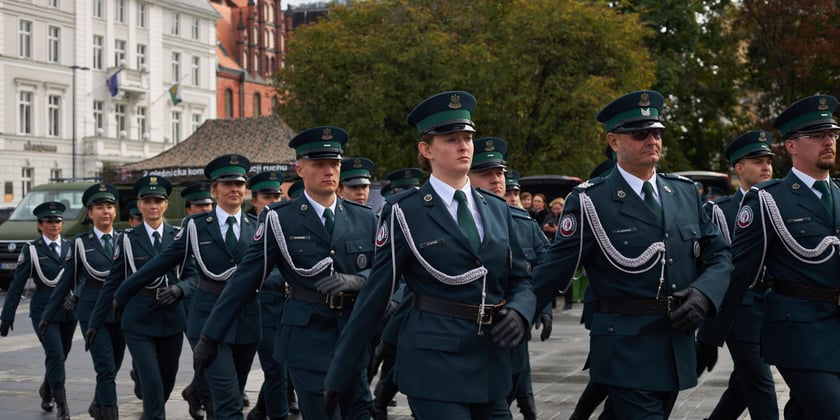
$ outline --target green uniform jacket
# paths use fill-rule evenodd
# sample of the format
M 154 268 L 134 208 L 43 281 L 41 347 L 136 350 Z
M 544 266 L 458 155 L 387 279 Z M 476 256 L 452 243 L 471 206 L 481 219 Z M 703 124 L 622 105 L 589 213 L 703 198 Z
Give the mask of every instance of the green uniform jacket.
M 517 312 L 529 321 L 534 317 L 535 301 L 523 252 L 515 236 L 511 210 L 500 197 L 472 190 L 473 197 L 484 225 L 484 237 L 477 254 L 430 184 L 426 183 L 418 190 L 405 191 L 389 197 L 381 215 L 382 220 L 376 239 L 377 250 L 371 276 L 364 285 L 349 322 L 340 339 L 326 379 L 326 388 L 346 392 L 352 385 L 355 378 L 351 368 L 359 363 L 391 296 L 394 279 L 403 276 L 409 293 L 462 304 L 475 305 L 482 303 L 482 278 L 460 285 L 448 285 L 433 277 L 422 265 L 410 249 L 404 234 L 394 220 L 394 231 L 390 231 L 392 206 L 398 204 L 404 213 L 414 244 L 422 257 L 438 270 L 452 276 L 462 274 L 481 266 L 486 267 L 486 304 L 498 304 L 507 300 L 506 307 Z M 400 391 L 412 397 L 433 400 L 466 403 L 486 403 L 505 398 L 512 387 L 512 351 L 498 348 L 492 342 L 490 336 L 492 325 L 484 325 L 480 336 L 477 321 L 450 317 L 419 310 L 412 305 L 402 317 L 397 341 L 396 378 Z
M 579 259 L 587 274 L 594 299 L 656 299 L 663 265 L 656 261 L 650 270 L 635 274 L 620 270 L 605 255 L 594 236 L 590 218 L 581 224 L 580 194 L 585 193 L 591 198 L 607 238 L 619 253 L 628 258 L 636 258 L 654 242 L 665 241 L 664 282 L 659 293 L 660 299 L 691 286 L 699 290 L 711 301 L 715 308 L 719 306 L 728 285 L 732 267 L 729 247 L 718 228 L 701 209 L 701 200 L 690 180 L 676 175 L 657 175 L 656 180 L 664 217 L 664 227 L 655 222 L 655 216 L 617 170 L 604 178 L 595 178 L 575 188 L 567 198 L 558 228 L 558 235 L 546 254 L 544 262 L 534 271 L 535 289 L 541 305 L 554 298 L 557 292 L 566 288 L 574 273 Z M 673 329 L 670 320 L 664 313 L 648 314 L 629 314 L 594 312 L 590 332 L 590 374 L 592 381 L 615 386 L 652 391 L 674 391 L 695 386 L 697 382 L 694 335 Z M 652 264 L 648 263 L 631 270 L 641 271 Z
M 37 261 L 46 279 L 54 279 L 62 268 L 64 260 L 64 255 L 57 257 L 53 254 L 43 239 L 39 238 L 23 247 L 21 251 L 11 284 L 7 293 L 0 319 L 14 321 L 15 313 L 20 301 L 27 279 L 31 277 L 35 281 L 36 289 L 30 300 L 30 318 L 34 320 L 39 321 L 53 291 L 53 287 L 47 285 L 42 281 L 33 265 L 33 259 L 30 253 L 30 244 L 35 246 Z M 54 321 L 75 321 L 73 313 L 61 310 Z M 68 241 L 61 238 L 61 249 L 63 255 L 68 252 Z

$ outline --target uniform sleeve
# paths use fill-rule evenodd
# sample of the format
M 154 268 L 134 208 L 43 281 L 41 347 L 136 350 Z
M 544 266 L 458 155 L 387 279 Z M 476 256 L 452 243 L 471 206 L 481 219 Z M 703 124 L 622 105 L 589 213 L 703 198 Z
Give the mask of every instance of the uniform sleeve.
M 188 257 L 191 250 L 188 248 L 189 244 L 189 235 L 185 227 L 166 248 L 165 250 L 150 260 L 134 273 L 128 276 L 122 283 L 117 291 L 114 295 L 114 299 L 124 305 L 128 299 L 152 281 L 172 270 L 179 264 L 184 264 Z
M 713 223 L 707 213 L 700 208 L 701 204 L 698 197 L 698 213 L 700 217 L 700 223 L 701 235 L 699 240 L 700 250 L 698 273 L 697 277 L 690 286 L 702 292 L 712 303 L 718 311 L 729 284 L 729 280 L 732 270 L 732 262 L 730 248 L 723 236 L 719 227 Z
M 529 324 L 534 317 L 536 310 L 536 297 L 533 291 L 533 287 L 531 274 L 527 268 L 525 255 L 514 231 L 515 227 L 510 209 L 505 205 L 507 212 L 508 234 L 510 239 L 511 257 L 511 267 L 507 281 L 509 287 L 507 293 L 507 298 L 508 302 L 505 306 L 518 312 Z
M 34 275 L 32 263 L 32 258 L 30 254 L 30 247 L 27 245 L 21 250 L 13 276 L 13 279 L 6 294 L 6 298 L 4 302 L 2 313 L 0 319 L 8 321 L 14 321 L 16 311 L 20 301 L 26 281 L 30 277 Z
M 126 266 L 125 261 L 127 253 L 124 251 L 126 233 L 121 233 L 116 243 L 116 248 L 120 252 L 115 252 L 113 261 L 108 275 L 98 296 L 96 304 L 91 314 L 91 318 L 89 322 L 89 327 L 99 329 L 108 320 L 112 320 L 113 316 L 112 303 L 116 291 L 123 282 L 125 278 L 125 270 Z
M 261 212 L 259 226 L 253 242 L 251 242 L 243 260 L 238 264 L 235 272 L 228 280 L 205 323 L 201 334 L 215 341 L 221 341 L 239 314 L 254 294 L 260 288 L 265 275 L 269 274 L 276 264 L 279 256 L 279 249 L 269 223 L 265 222 L 269 213 L 275 211 L 270 209 Z
M 42 320 L 50 322 L 55 318 L 57 311 L 63 310 L 63 303 L 67 295 L 74 289 L 78 287 L 76 283 L 76 260 L 76 241 L 72 240 L 67 243 L 68 249 L 65 255 L 64 270 L 53 291 L 42 315 Z
M 185 264 L 179 280 L 178 279 L 177 285 L 183 292 L 185 298 L 191 298 L 198 283 L 198 273 L 193 258 L 190 258 Z

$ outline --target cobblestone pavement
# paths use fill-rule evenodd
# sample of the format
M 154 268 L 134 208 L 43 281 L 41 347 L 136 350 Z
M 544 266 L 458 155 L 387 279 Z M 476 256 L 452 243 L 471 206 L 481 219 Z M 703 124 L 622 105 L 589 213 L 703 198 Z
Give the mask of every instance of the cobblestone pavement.
M 556 310 L 552 338 L 541 343 L 538 338 L 530 343 L 533 388 L 540 420 L 567 419 L 588 380 L 588 373 L 581 370 L 588 351 L 588 338 L 586 330 L 578 323 L 582 306 L 576 303 L 573 309 L 566 311 Z M 17 311 L 15 329 L 8 337 L 0 338 L 0 407 L 2 418 L 18 420 L 41 420 L 54 418 L 54 413 L 44 413 L 40 408 L 37 390 L 43 376 L 43 353 L 28 317 L 28 301 L 23 301 Z M 703 375 L 698 387 L 681 392 L 671 418 L 676 419 L 702 419 L 710 413 L 725 388 L 732 364 L 725 349 L 720 352 L 720 359 L 714 371 Z M 77 328 L 72 350 L 66 363 L 68 399 L 72 417 L 79 419 L 89 418 L 86 411 L 93 397 L 95 378 L 89 354 L 84 352 L 83 339 Z M 181 367 L 172 397 L 166 406 L 168 419 L 188 419 L 187 406 L 180 396 L 181 390 L 189 383 L 192 373 L 191 352 L 185 340 L 180 362 Z M 121 417 L 125 419 L 141 419 L 142 403 L 133 396 L 133 384 L 129 376 L 130 356 L 127 352 L 123 367 L 116 378 Z M 245 390 L 254 403 L 263 377 L 256 359 Z M 399 395 L 397 406 L 390 409 L 391 418 L 399 420 L 411 419 L 405 396 Z M 788 400 L 787 388 L 778 373 L 774 370 L 780 407 Z M 514 419 L 522 418 L 514 406 Z

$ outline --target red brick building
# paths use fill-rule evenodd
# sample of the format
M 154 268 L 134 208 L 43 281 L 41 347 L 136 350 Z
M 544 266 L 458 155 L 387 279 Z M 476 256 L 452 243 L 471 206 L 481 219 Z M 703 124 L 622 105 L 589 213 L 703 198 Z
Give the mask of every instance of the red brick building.
M 216 23 L 217 46 L 216 51 L 218 61 L 217 80 L 217 113 L 219 118 L 240 118 L 271 114 L 276 96 L 271 83 L 271 75 L 283 65 L 285 45 L 285 21 L 280 0 L 211 0 L 210 3 L 222 16 Z

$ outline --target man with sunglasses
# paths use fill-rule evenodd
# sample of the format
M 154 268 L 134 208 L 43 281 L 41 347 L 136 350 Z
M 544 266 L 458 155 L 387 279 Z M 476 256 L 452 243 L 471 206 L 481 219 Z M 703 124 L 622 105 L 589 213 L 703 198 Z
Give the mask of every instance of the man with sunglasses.
M 761 350 L 764 361 L 776 366 L 790 389 L 791 399 L 806 418 L 840 418 L 840 344 L 840 282 L 837 275 L 840 270 L 838 230 L 840 226 L 840 189 L 829 176 L 836 160 L 836 145 L 840 128 L 833 116 L 839 102 L 834 96 L 814 95 L 800 100 L 789 106 L 774 120 L 773 125 L 780 132 L 786 152 L 791 156 L 793 167 L 785 178 L 771 180 L 754 186 L 745 196 L 738 214 L 732 241 L 732 255 L 734 267 L 731 286 L 726 295 L 721 311 L 698 338 L 703 342 L 720 346 L 727 336 L 746 290 L 755 286 L 762 276 L 772 279 L 772 287 L 764 296 L 764 314 L 761 330 Z
M 616 155 L 616 167 L 609 175 L 592 179 L 575 188 L 568 196 L 558 227 L 558 234 L 545 256 L 545 260 L 533 272 L 534 286 L 538 301 L 536 307 L 541 308 L 561 290 L 565 290 L 579 265 L 586 269 L 594 301 L 590 337 L 590 375 L 592 381 L 607 386 L 609 396 L 606 407 L 623 418 L 663 419 L 670 415 L 679 391 L 697 385 L 694 333 L 697 326 L 717 309 L 725 293 L 732 266 L 728 246 L 717 227 L 702 210 L 702 203 L 691 180 L 680 176 L 655 173 L 662 151 L 664 126 L 660 111 L 665 101 L 660 92 L 646 90 L 626 94 L 611 102 L 598 113 L 597 120 L 605 124 L 607 142 Z

